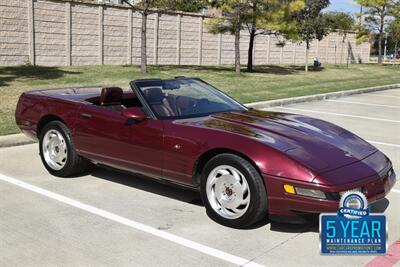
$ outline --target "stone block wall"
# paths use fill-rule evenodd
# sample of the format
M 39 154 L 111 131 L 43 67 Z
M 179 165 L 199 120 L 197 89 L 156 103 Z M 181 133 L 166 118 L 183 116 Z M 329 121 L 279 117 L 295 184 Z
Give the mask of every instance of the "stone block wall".
M 0 65 L 15 65 L 28 63 L 49 66 L 111 64 L 140 64 L 141 30 L 142 19 L 140 14 L 125 6 L 109 4 L 101 4 L 79 0 L 0 0 Z M 147 55 L 149 64 L 213 65 L 234 63 L 234 36 L 227 34 L 210 34 L 205 24 L 207 18 L 198 14 L 182 13 L 149 14 L 147 22 Z M 314 57 L 318 57 L 323 63 L 345 64 L 349 55 L 352 63 L 369 62 L 370 46 L 368 42 L 356 46 L 354 33 L 350 33 L 344 43 L 343 36 L 337 33 L 332 33 L 321 41 L 314 41 L 311 46 L 309 59 L 311 64 Z M 254 59 L 255 64 L 303 64 L 305 60 L 305 44 L 286 41 L 284 46 L 276 45 L 283 41 L 273 35 L 258 35 L 255 42 Z M 241 63 L 246 64 L 249 35 L 244 30 L 241 35 Z

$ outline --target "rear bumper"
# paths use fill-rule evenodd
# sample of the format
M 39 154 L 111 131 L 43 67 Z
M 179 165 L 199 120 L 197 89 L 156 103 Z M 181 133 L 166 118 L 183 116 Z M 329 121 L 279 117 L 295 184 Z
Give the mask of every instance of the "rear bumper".
M 263 176 L 268 196 L 268 211 L 270 215 L 282 216 L 295 219 L 300 216 L 307 214 L 316 214 L 328 212 L 336 212 L 339 206 L 339 197 L 336 199 L 320 199 L 284 193 L 283 184 L 290 184 L 297 187 L 312 189 L 317 189 L 329 194 L 339 196 L 338 193 L 351 190 L 357 188 L 362 188 L 367 197 L 369 204 L 378 201 L 386 196 L 394 185 L 396 181 L 396 176 L 390 165 L 390 167 L 385 169 L 383 172 L 388 173 L 389 169 L 393 171 L 390 177 L 387 175 L 378 175 L 374 177 L 369 177 L 361 180 L 356 183 L 334 186 L 325 186 L 311 183 L 301 182 L 289 179 L 264 175 Z

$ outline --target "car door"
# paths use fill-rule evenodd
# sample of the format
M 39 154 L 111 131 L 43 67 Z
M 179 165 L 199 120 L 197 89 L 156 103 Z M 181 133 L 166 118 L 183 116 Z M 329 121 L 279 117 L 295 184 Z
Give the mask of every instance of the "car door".
M 163 174 L 168 180 L 172 180 L 178 183 L 189 185 L 193 185 L 193 167 L 196 160 L 202 149 L 202 144 L 201 140 L 197 139 L 195 130 L 189 128 L 169 120 L 164 120 L 164 165 Z
M 149 119 L 133 124 L 127 123 L 127 119 L 119 112 L 103 107 L 90 104 L 83 104 L 79 111 L 78 116 L 73 132 L 73 139 L 77 150 L 81 155 L 99 163 L 122 169 L 155 177 L 161 177 L 162 173 L 162 163 L 163 157 L 161 152 L 163 141 L 163 125 L 161 121 Z

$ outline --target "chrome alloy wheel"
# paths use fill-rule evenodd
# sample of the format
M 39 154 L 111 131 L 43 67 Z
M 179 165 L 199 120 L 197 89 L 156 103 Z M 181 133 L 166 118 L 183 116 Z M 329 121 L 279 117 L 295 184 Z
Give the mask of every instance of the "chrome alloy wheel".
M 65 166 L 67 159 L 68 154 L 67 153 L 67 146 L 64 138 L 62 134 L 58 131 L 54 129 L 50 129 L 43 138 L 42 145 L 43 156 L 46 162 L 49 167 L 56 171 L 60 170 Z
M 213 169 L 208 176 L 206 186 L 206 190 L 208 201 L 215 212 L 219 215 L 227 219 L 236 219 L 242 216 L 248 209 L 250 202 L 250 190 L 246 179 L 242 173 L 234 167 L 226 165 L 222 165 Z

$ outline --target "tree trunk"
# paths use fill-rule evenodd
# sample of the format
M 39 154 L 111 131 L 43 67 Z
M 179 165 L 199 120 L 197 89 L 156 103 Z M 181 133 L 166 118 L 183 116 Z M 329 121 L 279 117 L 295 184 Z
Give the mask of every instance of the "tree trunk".
M 239 74 L 241 73 L 240 58 L 240 37 L 241 23 L 239 19 L 238 19 L 236 23 L 235 34 L 235 72 Z
M 347 39 L 347 34 L 349 33 L 345 32 L 345 34 L 343 38 L 343 44 L 344 46 L 347 40 L 347 55 L 346 62 L 347 68 L 349 68 L 350 60 L 350 55 L 352 52 L 351 46 L 349 41 Z
M 306 60 L 305 65 L 305 72 L 308 72 L 308 66 L 309 52 L 310 46 L 309 41 L 306 41 L 306 57 L 305 62 Z
M 255 29 L 252 29 L 251 33 L 250 31 L 249 42 L 248 54 L 247 71 L 249 72 L 253 72 L 253 57 L 254 43 L 256 35 L 255 34 Z
M 343 62 L 343 55 L 345 43 L 345 38 L 347 37 L 343 36 L 341 49 L 340 54 L 340 64 L 344 63 Z
M 253 57 L 254 43 L 256 35 L 256 20 L 257 6 L 257 2 L 255 1 L 252 8 L 253 16 L 250 32 L 249 41 L 248 55 L 247 70 L 248 72 L 252 72 L 253 70 Z
M 383 63 L 382 52 L 382 46 L 383 36 L 383 32 L 381 33 L 379 33 L 378 44 L 378 64 L 382 64 Z
M 142 73 L 146 73 L 147 71 L 147 13 L 145 9 L 142 14 L 141 36 L 141 71 Z
M 337 42 L 335 42 L 335 57 L 334 64 L 337 65 Z
M 382 43 L 384 36 L 384 18 L 382 15 L 381 18 L 379 33 L 378 54 L 378 64 L 382 64 L 383 63 L 382 52 Z

